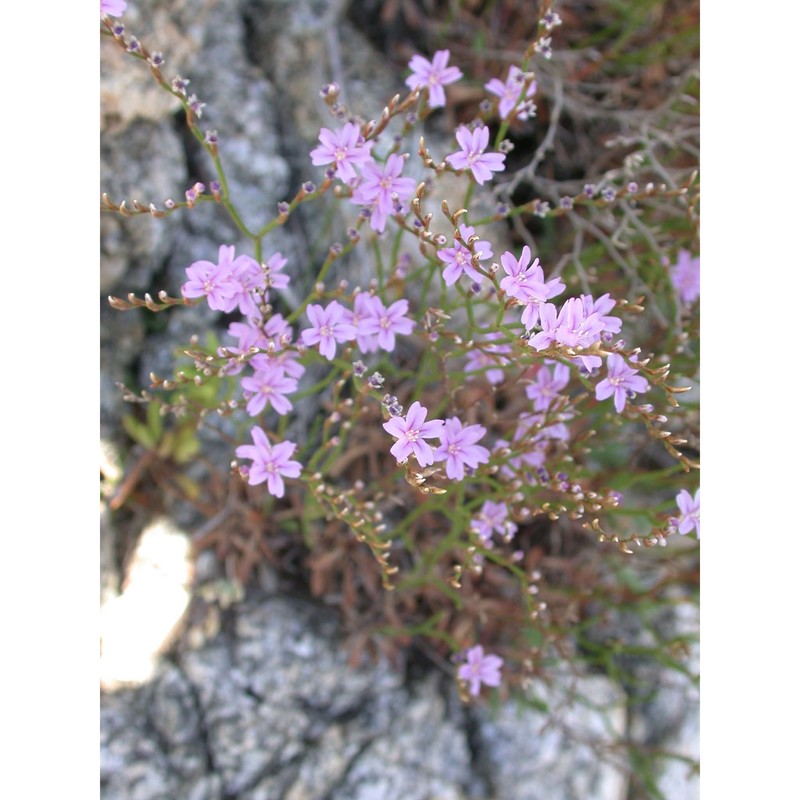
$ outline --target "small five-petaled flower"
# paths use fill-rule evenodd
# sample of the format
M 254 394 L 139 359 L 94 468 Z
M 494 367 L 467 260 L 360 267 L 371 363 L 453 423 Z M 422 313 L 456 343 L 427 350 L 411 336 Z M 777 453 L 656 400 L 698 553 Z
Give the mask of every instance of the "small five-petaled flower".
M 431 108 L 443 107 L 446 103 L 445 93 L 443 87 L 460 79 L 464 75 L 458 67 L 448 65 L 450 55 L 449 50 L 439 50 L 434 55 L 431 62 L 420 55 L 414 55 L 409 62 L 409 66 L 413 74 L 406 79 L 406 85 L 412 90 L 419 88 L 427 88 L 429 95 L 429 104 Z
M 248 483 L 252 485 L 257 485 L 266 481 L 268 492 L 278 498 L 283 497 L 285 489 L 282 477 L 295 478 L 299 477 L 302 467 L 301 463 L 291 459 L 297 446 L 294 442 L 286 441 L 271 445 L 263 429 L 258 426 L 254 426 L 251 431 L 253 445 L 242 445 L 236 448 L 235 452 L 237 457 L 241 458 L 252 459 L 253 463 L 246 471 Z
M 677 528 L 679 534 L 684 535 L 688 533 L 694 529 L 699 540 L 700 536 L 700 489 L 698 488 L 693 498 L 687 490 L 681 490 L 676 498 L 676 502 L 681 513 L 677 520 L 678 525 Z
M 476 443 L 486 434 L 486 429 L 482 426 L 477 424 L 464 426 L 456 416 L 445 420 L 443 429 L 439 435 L 441 443 L 434 453 L 434 461 L 446 461 L 446 475 L 452 480 L 463 480 L 465 473 L 464 469 L 465 465 L 475 470 L 481 463 L 488 463 L 490 455 L 490 450 Z
M 492 687 L 499 686 L 501 681 L 500 670 L 503 664 L 503 658 L 492 654 L 485 654 L 482 645 L 476 645 L 466 651 L 466 662 L 458 668 L 458 677 L 469 684 L 470 695 L 477 696 L 480 692 L 481 683 Z
M 465 126 L 460 126 L 456 132 L 456 138 L 462 150 L 449 155 L 445 159 L 453 169 L 458 170 L 470 169 L 477 183 L 482 185 L 486 180 L 491 180 L 493 171 L 503 171 L 505 167 L 505 155 L 501 153 L 485 153 L 489 140 L 489 128 L 481 124 L 472 131 Z
M 311 324 L 310 328 L 304 329 L 301 333 L 302 342 L 307 346 L 318 345 L 320 354 L 329 360 L 334 358 L 337 343 L 355 340 L 357 333 L 356 328 L 347 321 L 346 309 L 334 299 L 324 308 L 318 304 L 310 304 L 306 310 L 306 314 Z
M 440 438 L 445 423 L 442 419 L 426 420 L 428 410 L 416 400 L 409 408 L 405 417 L 399 416 L 394 417 L 383 424 L 384 429 L 398 440 L 389 450 L 399 463 L 404 463 L 412 453 L 421 467 L 434 463 L 434 450 L 424 440 L 428 438 Z
M 319 137 L 320 146 L 311 151 L 312 164 L 316 166 L 332 164 L 338 178 L 347 183 L 356 180 L 358 176 L 354 167 L 363 165 L 372 160 L 370 152 L 372 142 L 365 142 L 358 125 L 348 122 L 337 132 L 324 127 L 320 130 Z
M 599 402 L 613 395 L 615 409 L 619 414 L 624 410 L 629 393 L 640 393 L 646 391 L 649 387 L 644 377 L 636 374 L 638 371 L 628 366 L 620 355 L 616 353 L 610 353 L 607 360 L 608 377 L 596 385 L 596 398 Z

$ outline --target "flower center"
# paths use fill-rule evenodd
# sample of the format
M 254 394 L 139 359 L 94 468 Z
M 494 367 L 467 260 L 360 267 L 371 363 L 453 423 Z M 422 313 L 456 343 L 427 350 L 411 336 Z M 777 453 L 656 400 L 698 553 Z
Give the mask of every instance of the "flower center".
M 320 335 L 323 337 L 328 337 L 332 335 L 332 331 L 330 327 L 326 325 L 323 325 L 320 329 Z

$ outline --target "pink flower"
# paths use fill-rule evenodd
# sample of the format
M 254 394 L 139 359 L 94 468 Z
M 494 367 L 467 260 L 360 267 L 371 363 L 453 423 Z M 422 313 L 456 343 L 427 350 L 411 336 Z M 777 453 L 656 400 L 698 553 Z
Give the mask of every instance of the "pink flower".
M 547 411 L 559 396 L 559 392 L 568 385 L 570 369 L 564 364 L 559 363 L 555 365 L 552 374 L 547 366 L 542 365 L 537 372 L 535 382 L 526 387 L 526 395 L 534 401 L 534 411 Z
M 256 369 L 265 369 L 270 364 L 279 364 L 287 374 L 294 378 L 299 379 L 305 371 L 304 367 L 294 360 L 298 357 L 296 352 L 283 350 L 284 346 L 291 341 L 292 333 L 291 327 L 280 314 L 273 314 L 266 322 L 253 318 L 246 323 L 236 322 L 230 324 L 227 333 L 237 339 L 237 346 L 227 346 L 227 350 L 235 354 L 247 354 L 254 347 L 267 352 L 253 356 L 249 363 Z M 244 367 L 244 363 L 238 362 L 235 357 L 230 359 L 225 374 L 231 375 L 238 374 Z
M 256 416 L 262 412 L 268 403 L 272 406 L 279 415 L 284 415 L 294 407 L 285 395 L 297 391 L 297 381 L 287 376 L 280 366 L 268 363 L 264 368 L 256 369 L 253 376 L 243 378 L 241 382 L 242 387 L 248 400 L 246 408 L 247 412 L 250 416 Z
M 317 166 L 328 164 L 334 164 L 337 176 L 346 184 L 358 177 L 353 165 L 362 165 L 371 160 L 370 150 L 372 143 L 365 142 L 358 126 L 348 121 L 340 131 L 335 132 L 323 127 L 319 135 L 320 146 L 311 151 L 312 163 Z
M 362 169 L 362 178 L 352 195 L 351 202 L 371 208 L 370 227 L 377 232 L 383 232 L 389 215 L 402 212 L 403 206 L 410 198 L 415 191 L 416 183 L 413 178 L 400 177 L 404 162 L 403 156 L 390 153 L 384 166 L 372 160 L 366 162 Z
M 519 67 L 512 65 L 509 69 L 508 77 L 504 82 L 495 77 L 484 85 L 487 90 L 500 98 L 498 110 L 501 119 L 506 120 L 522 100 L 525 81 L 525 75 Z M 525 98 L 533 97 L 537 89 L 537 82 L 532 80 L 524 94 Z M 516 116 L 523 121 L 528 118 L 529 110 L 524 106 Z
M 508 250 L 501 257 L 501 263 L 507 277 L 501 280 L 500 287 L 508 294 L 526 305 L 521 318 L 524 325 L 529 330 L 537 323 L 539 316 L 539 306 L 547 300 L 560 294 L 566 287 L 559 277 L 545 282 L 544 273 L 537 257 L 529 267 L 531 256 L 530 248 L 525 245 L 518 260 Z
M 300 355 L 297 351 L 276 349 L 276 351 L 269 353 L 261 353 L 252 357 L 250 363 L 255 370 L 268 370 L 272 368 L 280 368 L 288 376 L 298 381 L 305 372 L 305 368 L 299 361 Z
M 279 498 L 284 495 L 284 486 L 283 477 L 294 478 L 299 477 L 302 466 L 299 462 L 290 459 L 298 445 L 288 440 L 275 445 L 270 445 L 269 440 L 261 427 L 254 426 L 251 431 L 254 444 L 250 445 L 242 445 L 236 448 L 236 457 L 241 458 L 252 459 L 253 463 L 249 468 L 244 467 L 247 473 L 247 477 L 249 485 L 257 485 L 266 481 L 269 493 Z
M 286 264 L 287 260 L 280 252 L 276 252 L 261 266 L 265 274 L 265 283 L 267 288 L 284 289 L 289 285 L 290 280 L 289 276 L 280 272 Z
M 384 307 L 378 296 L 361 291 L 355 297 L 353 310 L 345 309 L 344 320 L 354 326 L 356 333 L 355 341 L 359 350 L 364 354 L 378 351 L 378 343 L 374 325 L 367 325 L 368 321 L 379 316 Z
M 501 681 L 500 670 L 504 662 L 502 658 L 492 654 L 484 654 L 483 646 L 477 645 L 466 651 L 466 662 L 459 667 L 458 672 L 459 679 L 468 682 L 470 694 L 476 697 L 480 692 L 481 683 L 494 688 L 499 686 Z
M 613 395 L 615 408 L 618 413 L 622 413 L 625 407 L 629 393 L 640 393 L 648 390 L 649 385 L 643 376 L 637 375 L 638 370 L 629 367 L 621 356 L 616 353 L 610 353 L 607 358 L 608 377 L 596 385 L 596 400 L 601 401 Z
M 435 419 L 426 422 L 427 410 L 416 400 L 410 407 L 405 417 L 398 416 L 394 417 L 383 424 L 384 429 L 398 440 L 389 450 L 399 463 L 405 463 L 412 453 L 421 467 L 434 463 L 434 453 L 432 448 L 423 440 L 429 438 L 441 438 L 441 430 L 445 424 L 443 420 Z
M 678 533 L 684 535 L 695 529 L 698 540 L 700 537 L 700 489 L 698 489 L 693 497 L 687 490 L 681 490 L 676 498 L 676 502 L 681 512 L 678 522 Z
M 517 525 L 508 519 L 508 511 L 506 503 L 498 503 L 488 500 L 483 503 L 480 513 L 471 522 L 471 528 L 482 540 L 486 547 L 492 547 L 491 537 L 494 532 L 510 538 L 518 530 Z
M 260 317 L 259 304 L 264 296 L 266 289 L 265 274 L 261 266 L 253 259 L 246 256 L 240 256 L 236 261 L 232 271 L 233 278 L 239 285 L 239 290 L 234 296 L 234 300 L 241 314 L 247 317 Z
M 603 333 L 617 334 L 621 331 L 622 321 L 618 317 L 607 316 L 607 312 L 611 311 L 617 303 L 612 299 L 609 293 L 607 293 L 595 300 L 592 296 L 587 294 L 581 295 L 585 313 L 587 317 L 594 313 L 598 314 L 603 325 Z
M 476 470 L 480 463 L 489 463 L 490 451 L 486 448 L 476 444 L 486 434 L 486 429 L 480 425 L 472 425 L 464 426 L 458 418 L 448 418 L 444 423 L 444 429 L 440 436 L 441 444 L 434 453 L 434 461 L 446 461 L 446 475 L 453 480 L 463 480 L 465 472 L 464 465 Z
M 437 251 L 437 256 L 446 265 L 442 274 L 447 286 L 451 286 L 464 273 L 480 284 L 484 277 L 472 266 L 472 255 L 468 247 L 455 239 L 453 248 L 447 248 Z M 479 240 L 474 243 L 474 249 L 478 256 L 479 261 L 490 259 L 493 255 L 490 242 L 483 240 Z M 458 228 L 464 243 L 475 234 L 475 227 L 462 224 Z
M 536 440 L 530 439 L 525 442 L 526 447 L 524 451 L 515 456 L 509 456 L 506 463 L 501 465 L 500 473 L 511 480 L 520 477 L 520 473 L 524 473 L 524 477 L 528 482 L 532 481 L 531 473 L 527 472 L 527 468 L 541 468 L 545 462 L 548 443 L 546 439 Z M 493 447 L 493 452 L 498 453 L 512 446 L 505 440 L 497 439 Z M 522 438 L 518 431 L 514 438 L 515 442 Z
M 367 334 L 374 334 L 377 338 L 377 343 L 380 348 L 389 352 L 393 351 L 395 347 L 395 334 L 408 335 L 413 331 L 414 321 L 405 316 L 408 311 L 408 302 L 405 298 L 395 302 L 387 309 L 379 298 L 374 297 L 370 315 L 364 319 L 361 325 L 361 330 Z
M 303 343 L 308 346 L 319 345 L 319 353 L 331 361 L 335 354 L 337 343 L 355 340 L 357 332 L 354 326 L 346 321 L 345 316 L 346 309 L 336 301 L 331 301 L 325 309 L 319 304 L 312 304 L 307 307 L 306 314 L 313 327 L 302 330 L 301 335 Z
M 258 265 L 251 257 L 244 255 L 234 258 L 235 247 L 222 245 L 219 249 L 219 264 L 203 260 L 196 261 L 186 269 L 188 280 L 181 288 L 182 296 L 189 298 L 206 297 L 210 308 L 225 312 L 232 312 L 237 306 L 243 289 L 241 281 L 236 276 L 237 271 L 250 269 L 253 263 L 258 270 Z
M 227 334 L 237 339 L 236 346 L 226 346 L 226 350 L 236 355 L 247 354 L 252 347 L 266 350 L 272 340 L 265 330 L 266 326 L 261 325 L 260 320 L 254 320 L 250 322 L 233 322 L 228 326 Z M 229 358 L 228 363 L 225 368 L 224 375 L 238 375 L 245 367 L 245 362 L 239 362 L 235 356 Z M 279 320 L 283 321 L 281 315 L 275 315 Z M 220 348 L 219 355 L 224 355 Z M 272 317 L 267 325 L 272 322 Z
M 670 276 L 681 301 L 686 306 L 690 305 L 698 299 L 700 294 L 700 257 L 692 258 L 689 251 L 681 249 L 678 254 L 678 260 L 670 269 Z
M 239 354 L 248 352 L 252 346 L 261 349 L 266 349 L 269 345 L 272 338 L 265 332 L 265 327 L 259 323 L 232 322 L 229 326 L 227 332 L 229 335 L 237 339 L 237 347 L 230 346 L 226 348 L 230 351 Z M 282 318 L 279 314 L 274 318 L 270 318 L 270 322 L 276 318 L 283 322 Z
M 127 4 L 124 0 L 101 0 L 100 5 L 101 16 L 121 17 L 125 10 L 126 10 Z
M 559 312 L 558 321 L 557 341 L 569 347 L 587 347 L 598 341 L 605 326 L 597 310 L 587 314 L 586 306 L 580 298 L 569 298 L 564 304 Z
M 499 153 L 484 153 L 489 141 L 489 128 L 481 124 L 472 131 L 465 126 L 460 126 L 456 133 L 457 140 L 462 149 L 455 153 L 448 155 L 445 160 L 456 170 L 470 169 L 476 181 L 481 185 L 487 180 L 491 180 L 493 171 L 504 171 L 505 154 Z
M 484 344 L 476 341 L 474 348 L 467 353 L 467 358 L 464 369 L 466 373 L 470 373 L 485 370 L 485 377 L 490 384 L 495 385 L 503 382 L 505 376 L 502 367 L 510 363 L 502 354 L 512 352 L 512 347 L 507 344 Z M 496 331 L 487 334 L 486 340 L 495 340 L 503 337 L 502 333 Z
M 544 350 L 554 342 L 573 348 L 578 347 L 587 348 L 599 340 L 605 326 L 605 324 L 598 310 L 588 313 L 581 298 L 569 298 L 556 314 L 556 307 L 549 303 L 539 305 L 539 322 L 543 330 L 530 338 L 529 345 L 538 350 Z
M 557 339 L 559 325 L 557 307 L 550 303 L 546 303 L 540 306 L 539 313 L 539 323 L 542 330 L 530 338 L 529 345 L 537 350 L 544 350 L 551 346 Z
M 429 106 L 433 108 L 445 106 L 446 100 L 443 86 L 459 80 L 463 75 L 459 68 L 453 66 L 447 67 L 450 55 L 449 50 L 439 50 L 434 55 L 431 62 L 420 55 L 414 55 L 408 65 L 413 74 L 406 79 L 406 85 L 412 90 L 419 88 L 428 88 L 429 96 Z
M 547 415 L 541 411 L 535 413 L 524 413 L 520 415 L 513 439 L 516 442 L 524 439 L 532 443 L 546 443 L 550 441 L 568 441 L 570 437 L 569 430 L 563 421 L 544 425 Z M 570 419 L 571 415 L 563 411 L 559 419 Z

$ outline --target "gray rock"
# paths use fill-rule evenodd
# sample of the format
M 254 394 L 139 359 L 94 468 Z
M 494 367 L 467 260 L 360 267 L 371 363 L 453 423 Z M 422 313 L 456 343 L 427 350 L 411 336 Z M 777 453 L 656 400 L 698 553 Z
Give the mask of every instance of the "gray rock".
M 104 798 L 221 797 L 302 800 L 408 800 L 535 800 L 540 797 L 550 800 L 623 800 L 626 780 L 623 761 L 615 761 L 615 744 L 625 733 L 625 706 L 622 691 L 608 678 L 566 672 L 535 690 L 540 705 L 502 703 L 496 713 L 476 704 L 465 709 L 451 702 L 455 690 L 450 680 L 434 674 L 409 685 L 384 662 L 348 667 L 335 615 L 309 602 L 260 595 L 227 609 L 219 636 L 193 650 L 181 644 L 170 662 L 164 662 L 152 682 L 140 688 L 103 694 L 101 720 L 101 776 Z
M 353 670 L 346 665 L 333 616 L 309 605 L 277 598 L 243 605 L 235 610 L 229 631 L 197 650 L 181 653 L 179 667 L 166 663 L 153 682 L 136 691 L 104 695 L 101 731 L 104 797 L 122 796 L 128 790 L 140 797 L 157 797 L 187 782 L 218 776 L 225 794 L 246 797 L 283 797 L 286 790 L 296 797 L 321 797 L 320 784 L 332 790 L 345 779 L 358 786 L 368 786 L 372 775 L 384 763 L 395 764 L 404 785 L 410 785 L 426 749 L 420 738 L 440 734 L 445 742 L 458 735 L 452 724 L 445 719 L 443 703 L 430 685 L 411 703 L 398 675 L 385 664 Z M 433 774 L 434 784 L 452 782 L 452 753 L 441 757 L 443 776 Z M 466 747 L 462 740 L 457 763 L 466 768 Z
M 626 715 L 624 694 L 614 682 L 602 676 L 581 675 L 576 669 L 576 674 L 565 671 L 547 684 L 537 688 L 536 693 L 549 709 L 548 713 L 528 705 L 522 700 L 503 705 L 494 717 L 479 708 L 474 711 L 477 729 L 475 734 L 483 760 L 482 768 L 491 783 L 495 800 L 585 800 L 589 798 L 625 800 L 628 780 L 623 765 L 611 755 L 615 744 L 625 733 Z
M 352 762 L 345 778 L 331 795 L 331 800 L 425 800 L 435 797 L 444 800 L 459 800 L 465 797 L 464 789 L 470 782 L 470 755 L 464 729 L 458 718 L 448 714 L 445 702 L 436 681 L 430 679 L 423 683 L 409 696 L 387 730 L 370 742 Z
M 649 762 L 643 766 L 653 773 L 647 779 L 654 781 L 666 798 L 694 799 L 699 793 L 699 780 L 691 765 L 699 760 L 699 607 L 677 589 L 663 600 L 655 611 L 607 610 L 604 620 L 587 633 L 595 642 L 618 641 L 626 645 L 615 657 L 615 672 L 628 697 L 629 718 L 628 737 L 633 746 L 642 748 L 644 753 L 659 752 L 658 760 Z
M 138 357 L 146 337 L 145 322 L 141 311 L 135 310 L 120 312 L 111 308 L 104 297 L 101 301 L 100 314 L 101 329 L 100 352 L 103 368 L 100 377 L 100 403 L 102 432 L 104 437 L 115 440 L 119 434 L 122 416 L 131 410 L 122 399 L 122 393 L 116 384 L 123 383 L 135 392 L 138 388 L 135 377 L 131 375 L 130 367 Z
M 645 732 L 647 742 L 655 742 L 659 748 L 674 756 L 665 760 L 658 779 L 658 786 L 665 798 L 680 798 L 684 800 L 696 800 L 700 795 L 699 775 L 691 764 L 699 759 L 700 748 L 699 691 L 696 677 L 700 671 L 699 645 L 697 639 L 699 632 L 699 607 L 686 601 L 675 605 L 669 624 L 669 633 L 674 637 L 686 637 L 690 643 L 683 661 L 685 672 L 674 669 L 662 669 L 652 683 L 653 696 L 635 712 L 633 729 Z
M 133 35 L 151 52 L 162 52 L 166 60 L 162 70 L 167 81 L 178 74 L 188 77 L 200 51 L 211 11 L 217 4 L 216 0 L 173 0 L 168 4 L 154 0 L 139 0 L 129 4 L 124 15 L 125 36 Z M 136 120 L 162 121 L 172 116 L 180 107 L 178 100 L 160 88 L 150 76 L 148 66 L 125 54 L 115 42 L 104 36 L 101 41 L 101 120 L 104 131 L 114 134 Z
M 102 189 L 116 205 L 124 201 L 130 209 L 133 199 L 162 208 L 167 197 L 180 197 L 187 186 L 183 151 L 170 119 L 162 121 L 136 120 L 114 136 L 104 135 L 102 143 Z M 126 291 L 150 291 L 156 274 L 161 270 L 174 245 L 176 226 L 168 219 L 156 219 L 148 215 L 125 219 L 108 211 L 101 214 L 101 293 L 114 293 L 122 282 Z

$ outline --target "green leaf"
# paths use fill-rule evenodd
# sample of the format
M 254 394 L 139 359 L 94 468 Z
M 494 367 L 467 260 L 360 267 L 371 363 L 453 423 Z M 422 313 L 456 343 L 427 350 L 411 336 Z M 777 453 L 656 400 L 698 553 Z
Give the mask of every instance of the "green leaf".
M 193 458 L 200 450 L 200 443 L 195 431 L 192 427 L 184 426 L 178 430 L 174 446 L 172 450 L 172 455 L 175 461 L 180 464 L 184 464 Z
M 133 416 L 127 415 L 122 418 L 123 427 L 130 437 L 136 442 L 149 450 L 154 450 L 157 445 L 157 441 L 152 432 L 147 426 L 137 420 Z
M 159 441 L 163 434 L 163 419 L 160 412 L 162 406 L 159 401 L 155 400 L 148 404 L 146 411 L 147 426 L 152 433 L 155 442 Z

